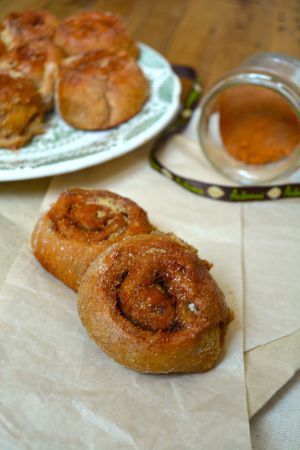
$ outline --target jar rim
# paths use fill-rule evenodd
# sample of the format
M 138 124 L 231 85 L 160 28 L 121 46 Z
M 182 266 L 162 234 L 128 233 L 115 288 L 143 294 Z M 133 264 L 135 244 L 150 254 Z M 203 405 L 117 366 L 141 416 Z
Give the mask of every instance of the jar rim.
M 261 87 L 272 90 L 276 92 L 286 99 L 294 111 L 300 124 L 300 90 L 293 84 L 287 83 L 282 77 L 275 75 L 252 70 L 250 71 L 232 70 L 234 71 L 229 72 L 215 83 L 202 98 L 200 102 L 200 110 L 201 112 L 208 104 L 211 101 L 226 90 L 236 86 L 251 85 Z M 200 111 L 200 119 L 202 115 Z
M 279 60 L 284 61 L 297 66 L 300 68 L 300 60 L 292 56 L 279 52 L 267 52 L 261 51 L 263 52 L 258 52 L 254 54 L 253 54 L 246 58 L 242 65 L 251 63 L 251 61 L 264 57 L 268 59 L 269 58 L 276 58 Z

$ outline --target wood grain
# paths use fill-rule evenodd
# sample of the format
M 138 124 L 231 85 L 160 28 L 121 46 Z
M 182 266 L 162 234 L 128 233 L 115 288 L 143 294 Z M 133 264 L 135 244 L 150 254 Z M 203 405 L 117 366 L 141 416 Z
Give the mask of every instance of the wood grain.
M 9 11 L 30 8 L 40 8 L 47 9 L 63 18 L 81 10 L 108 10 L 117 12 L 124 16 L 132 33 L 136 39 L 144 42 L 153 47 L 163 54 L 172 62 L 188 64 L 196 67 L 206 86 L 214 81 L 225 72 L 238 65 L 244 59 L 251 54 L 260 51 L 278 51 L 300 58 L 300 0 L 294 0 L 135 0 L 0 0 L 0 16 L 4 17 Z

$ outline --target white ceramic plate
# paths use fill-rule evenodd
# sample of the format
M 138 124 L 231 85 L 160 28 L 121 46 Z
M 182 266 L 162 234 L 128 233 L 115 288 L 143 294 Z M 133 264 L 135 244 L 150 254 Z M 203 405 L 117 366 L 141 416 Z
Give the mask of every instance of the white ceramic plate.
M 139 63 L 150 83 L 150 96 L 140 113 L 126 123 L 107 131 L 88 132 L 75 129 L 64 123 L 57 113 L 52 114 L 48 119 L 46 125 L 46 132 L 42 135 L 35 137 L 29 145 L 17 151 L 0 149 L 0 181 L 8 181 L 43 177 L 71 172 L 110 160 L 128 152 L 142 145 L 156 135 L 171 121 L 179 107 L 180 85 L 179 80 L 172 70 L 168 62 L 158 53 L 145 45 L 140 44 L 141 54 Z

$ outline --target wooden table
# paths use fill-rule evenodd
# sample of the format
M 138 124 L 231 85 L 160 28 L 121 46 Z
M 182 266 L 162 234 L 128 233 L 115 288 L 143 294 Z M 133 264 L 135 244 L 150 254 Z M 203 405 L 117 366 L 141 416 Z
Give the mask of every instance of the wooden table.
M 62 19 L 80 10 L 95 10 L 102 11 L 109 10 L 123 15 L 131 32 L 136 39 L 149 45 L 157 50 L 173 63 L 193 65 L 198 71 L 206 87 L 227 71 L 235 67 L 248 56 L 258 51 L 270 51 L 283 52 L 300 59 L 300 0 L 294 0 L 93 0 L 0 0 L 0 20 L 10 11 L 31 8 L 40 8 L 49 10 Z M 25 216 L 26 214 L 26 204 L 21 200 L 30 198 L 37 212 L 40 202 L 50 180 L 44 179 L 1 184 L 0 189 L 1 201 L 15 204 Z M 14 223 L 12 216 L 4 219 L 0 225 L 3 240 L 9 244 L 14 240 L 10 253 L 0 265 L 2 281 L 22 242 L 26 238 L 32 227 L 32 218 L 21 232 L 6 236 L 6 223 Z M 16 223 L 15 230 L 19 231 Z M 10 225 L 13 234 L 14 228 Z
M 195 65 L 206 86 L 228 70 L 234 67 L 250 54 L 260 51 L 273 51 L 284 52 L 292 56 L 300 57 L 300 0 L 149 0 L 13 0 L 0 0 L 0 16 L 3 17 L 8 11 L 29 8 L 44 8 L 63 18 L 80 10 L 108 10 L 119 13 L 124 16 L 131 31 L 135 38 L 153 47 L 167 57 L 171 62 Z

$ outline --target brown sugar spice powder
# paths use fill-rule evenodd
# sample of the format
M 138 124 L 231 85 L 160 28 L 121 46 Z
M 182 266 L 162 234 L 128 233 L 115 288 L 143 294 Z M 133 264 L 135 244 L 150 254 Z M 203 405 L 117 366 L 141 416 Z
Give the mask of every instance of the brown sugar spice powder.
M 295 147 L 300 142 L 300 127 L 295 113 L 287 101 L 279 94 L 269 89 L 257 86 L 244 85 L 231 88 L 223 92 L 220 97 L 220 129 L 223 142 L 228 152 L 236 159 L 249 164 L 265 164 L 278 161 L 292 153 Z

